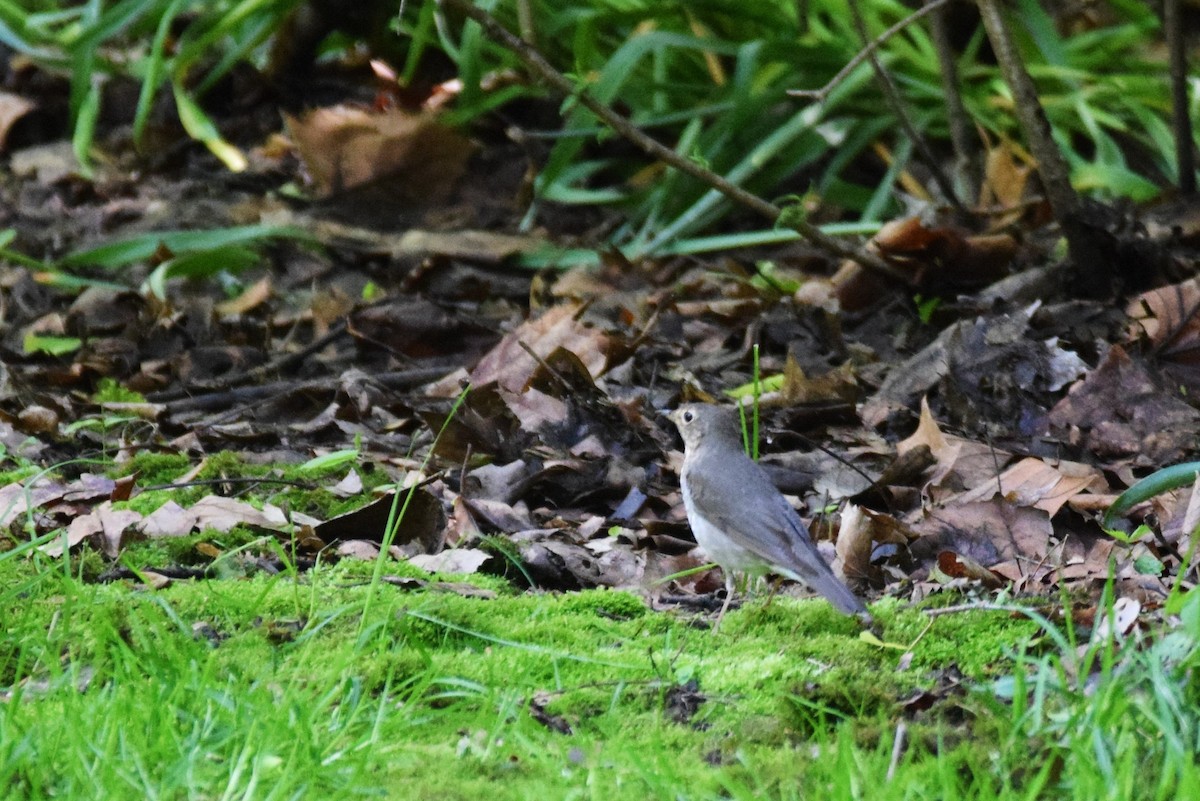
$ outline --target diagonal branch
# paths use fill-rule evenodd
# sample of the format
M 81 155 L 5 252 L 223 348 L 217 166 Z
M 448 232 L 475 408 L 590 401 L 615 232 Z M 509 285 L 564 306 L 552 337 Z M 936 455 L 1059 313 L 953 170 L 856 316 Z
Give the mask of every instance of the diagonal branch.
M 1030 75 L 1017 51 L 1016 45 L 1001 10 L 1001 0 L 977 0 L 984 27 L 1005 81 L 1012 92 L 1016 115 L 1038 169 L 1054 218 L 1060 225 L 1068 247 L 1069 257 L 1076 267 L 1088 269 L 1096 280 L 1088 285 L 1091 291 L 1103 291 L 1112 275 L 1115 254 L 1098 238 L 1096 227 L 1085 220 L 1085 205 L 1071 184 L 1068 165 L 1052 136 L 1051 127 Z
M 648 154 L 715 189 L 733 201 L 754 211 L 772 222 L 778 222 L 794 230 L 816 247 L 828 253 L 852 260 L 874 272 L 907 282 L 908 278 L 900 271 L 873 253 L 846 244 L 793 214 L 788 214 L 781 221 L 782 209 L 671 150 L 646 134 L 608 106 L 597 100 L 553 67 L 534 49 L 507 30 L 492 16 L 467 0 L 437 0 L 443 5 L 451 8 L 477 22 L 488 36 L 516 54 L 530 70 L 563 95 L 573 98 L 607 125 Z
M 913 142 L 920 160 L 930 172 L 935 182 L 948 202 L 961 214 L 967 213 L 952 184 L 933 153 L 925 136 L 916 129 L 894 82 L 878 57 L 871 51 L 869 60 L 884 98 L 896 116 L 907 137 Z M 864 43 L 869 45 L 871 40 L 858 0 L 848 0 L 855 27 Z

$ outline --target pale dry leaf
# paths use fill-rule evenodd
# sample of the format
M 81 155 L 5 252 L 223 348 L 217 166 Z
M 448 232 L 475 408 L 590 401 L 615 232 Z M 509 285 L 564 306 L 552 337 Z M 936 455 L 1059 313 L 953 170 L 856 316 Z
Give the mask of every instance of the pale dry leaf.
M 379 548 L 377 544 L 363 540 L 347 540 L 338 543 L 334 551 L 340 557 L 366 561 L 371 561 L 379 557 Z
M 264 277 L 247 288 L 236 297 L 218 304 L 214 307 L 214 311 L 218 317 L 224 318 L 244 314 L 260 306 L 270 298 L 272 291 L 272 280 L 268 277 Z
M 1136 624 L 1142 608 L 1141 603 L 1134 598 L 1128 597 L 1120 597 L 1113 602 L 1111 614 L 1106 610 L 1097 622 L 1092 634 L 1091 640 L 1093 644 L 1107 642 L 1112 636 L 1118 641 L 1123 641 Z
M 998 494 L 1007 500 L 1022 506 L 1031 506 L 1042 510 L 1053 517 L 1064 504 L 1090 488 L 1105 489 L 1107 485 L 1100 471 L 1095 468 L 1081 463 L 1059 462 L 1057 466 L 1040 459 L 1028 457 L 1009 467 L 997 477 L 990 478 L 977 487 L 946 499 L 946 503 L 970 503 L 986 500 Z
M 491 554 L 478 549 L 463 548 L 444 550 L 437 554 L 419 554 L 409 558 L 409 563 L 421 569 L 431 573 L 439 573 L 468 575 L 476 573 L 482 565 L 491 558 Z
M 128 530 L 137 526 L 143 519 L 143 515 L 131 509 L 114 510 L 111 502 L 105 501 L 96 508 L 95 513 L 100 524 L 101 530 L 98 535 L 101 551 L 110 558 L 116 559 L 125 540 L 125 535 Z
M 169 500 L 143 519 L 140 527 L 143 534 L 150 538 L 186 536 L 197 529 L 198 516 L 191 511 L 183 508 L 173 500 Z
M 361 477 L 356 470 L 351 469 L 344 478 L 328 490 L 333 494 L 341 498 L 352 497 L 363 492 L 363 485 Z
M 1200 473 L 1198 473 L 1196 479 L 1192 484 L 1182 522 L 1181 529 L 1184 532 L 1195 532 L 1200 524 Z
M 7 137 L 14 124 L 20 119 L 34 109 L 36 105 L 31 101 L 18 95 L 5 91 L 0 91 L 0 152 L 5 151 Z
M 88 514 L 78 516 L 71 521 L 63 535 L 58 536 L 40 546 L 39 551 L 53 558 L 61 557 L 66 551 L 74 548 L 88 538 L 99 533 L 102 529 L 99 516 L 93 512 Z

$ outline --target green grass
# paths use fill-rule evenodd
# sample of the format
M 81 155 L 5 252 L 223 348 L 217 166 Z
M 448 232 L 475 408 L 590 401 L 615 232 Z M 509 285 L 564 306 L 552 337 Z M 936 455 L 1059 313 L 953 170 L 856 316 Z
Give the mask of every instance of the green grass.
M 96 585 L 65 575 L 59 564 L 0 556 L 6 632 L 0 646 L 0 784 L 7 798 L 468 798 L 791 799 L 880 797 L 970 799 L 1187 797 L 1199 787 L 1196 764 L 1196 602 L 1185 604 L 1184 626 L 1143 648 L 1058 651 L 1030 620 L 996 611 L 938 617 L 908 659 L 857 640 L 855 626 L 822 602 L 782 598 L 732 611 L 715 637 L 684 614 L 653 612 L 626 593 L 516 594 L 498 579 L 477 579 L 500 594 L 492 601 L 370 584 L 371 564 L 348 563 L 303 574 L 175 584 L 154 593 L 126 583 Z M 926 627 L 924 613 L 884 600 L 872 608 L 889 641 L 906 641 Z M 901 701 L 961 670 L 963 690 L 948 690 L 928 711 L 904 713 Z M 672 698 L 688 685 L 705 697 L 693 717 L 672 718 Z M 566 735 L 539 722 L 530 703 L 573 729 Z M 900 721 L 909 743 L 887 779 Z M 371 591 L 370 619 L 360 619 Z

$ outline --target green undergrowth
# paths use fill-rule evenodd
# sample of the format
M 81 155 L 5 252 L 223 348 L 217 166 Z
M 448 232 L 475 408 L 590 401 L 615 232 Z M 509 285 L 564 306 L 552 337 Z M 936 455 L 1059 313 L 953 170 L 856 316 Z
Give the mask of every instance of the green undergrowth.
M 444 577 L 415 590 L 370 582 L 372 564 L 356 562 L 233 580 L 181 581 L 154 592 L 132 582 L 83 582 L 62 563 L 0 555 L 0 591 L 6 620 L 0 646 L 0 783 L 6 798 L 530 798 L 730 799 L 773 798 L 1170 798 L 1198 785 L 1192 752 L 1197 734 L 1182 710 L 1193 709 L 1197 603 L 1185 605 L 1185 625 L 1165 639 L 1121 658 L 1110 648 L 1047 651 L 1042 629 L 1023 616 L 987 611 L 934 618 L 888 598 L 872 605 L 882 640 L 911 647 L 878 647 L 858 638 L 856 625 L 820 601 L 781 598 L 731 611 L 716 635 L 694 614 L 652 611 L 634 594 L 601 590 L 565 594 L 520 592 L 496 577 Z M 466 597 L 463 582 L 492 591 L 494 598 Z M 1090 653 L 1090 667 L 1076 676 L 1078 650 Z M 387 574 L 422 575 L 407 565 L 388 565 Z

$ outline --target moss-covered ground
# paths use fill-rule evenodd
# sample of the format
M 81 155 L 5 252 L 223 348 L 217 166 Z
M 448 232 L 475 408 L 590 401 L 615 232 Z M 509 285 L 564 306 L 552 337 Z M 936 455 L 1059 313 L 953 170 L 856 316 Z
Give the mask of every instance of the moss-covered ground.
M 559 594 L 524 591 L 495 576 L 447 577 L 409 588 L 372 580 L 375 564 L 347 561 L 310 570 L 179 581 L 153 591 L 135 580 L 99 583 L 100 557 L 84 550 L 61 562 L 20 547 L 0 555 L 0 785 L 6 798 L 297 799 L 301 798 L 530 799 L 1175 798 L 1197 789 L 1196 643 L 1200 638 L 1200 603 L 1185 604 L 1182 625 L 1122 648 L 1077 641 L 1024 615 L 1002 610 L 938 615 L 886 598 L 871 606 L 883 645 L 860 638 L 857 625 L 818 600 L 755 600 L 731 612 L 714 635 L 709 619 L 681 611 L 653 611 L 637 595 L 603 590 Z M 138 544 L 122 558 L 130 568 L 179 563 L 189 550 L 187 540 Z M 424 576 L 406 565 L 387 562 L 386 575 Z M 234 547 L 261 535 L 233 532 L 225 544 Z

